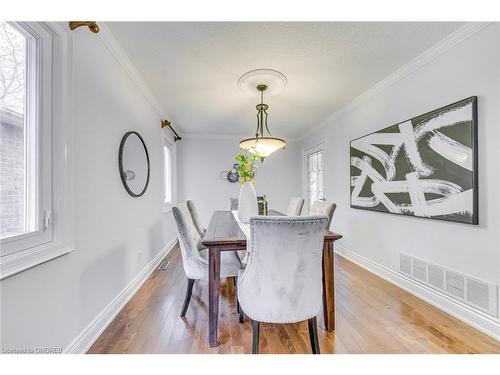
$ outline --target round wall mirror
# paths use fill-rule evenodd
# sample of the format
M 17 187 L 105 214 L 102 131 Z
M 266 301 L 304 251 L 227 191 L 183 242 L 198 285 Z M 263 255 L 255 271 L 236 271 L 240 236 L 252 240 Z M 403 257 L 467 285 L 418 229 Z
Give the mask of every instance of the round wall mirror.
M 136 197 L 142 196 L 148 187 L 150 171 L 149 155 L 145 144 L 140 134 L 134 131 L 128 131 L 123 137 L 120 144 L 119 153 L 119 171 L 122 182 L 126 190 L 131 196 Z

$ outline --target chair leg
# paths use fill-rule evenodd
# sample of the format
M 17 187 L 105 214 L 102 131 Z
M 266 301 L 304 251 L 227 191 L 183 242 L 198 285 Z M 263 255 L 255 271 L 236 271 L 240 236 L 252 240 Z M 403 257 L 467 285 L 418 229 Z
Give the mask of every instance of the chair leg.
M 236 289 L 236 293 L 237 307 L 237 311 L 239 315 L 239 322 L 240 324 L 244 323 L 244 314 L 242 309 L 239 303 L 237 290 L 237 286 Z
M 238 296 L 237 287 L 237 283 L 238 279 L 239 278 L 235 277 L 235 293 L 237 305 L 237 312 L 239 315 L 239 323 L 244 323 L 244 319 L 243 312 L 239 303 Z
M 193 286 L 195 281 L 194 279 L 189 279 L 188 277 L 188 282 L 187 286 L 185 299 L 184 302 L 180 315 L 180 317 L 184 317 L 186 314 L 190 301 L 192 293 Z
M 237 305 L 239 317 L 239 322 L 240 324 L 244 323 L 244 315 L 243 310 L 242 310 L 240 305 L 238 301 L 237 304 Z
M 308 328 L 310 339 L 313 354 L 320 354 L 320 348 L 318 338 L 316 317 L 315 317 L 308 320 Z
M 254 320 L 252 320 L 252 328 L 253 332 L 252 343 L 252 354 L 258 354 L 259 352 L 259 322 Z

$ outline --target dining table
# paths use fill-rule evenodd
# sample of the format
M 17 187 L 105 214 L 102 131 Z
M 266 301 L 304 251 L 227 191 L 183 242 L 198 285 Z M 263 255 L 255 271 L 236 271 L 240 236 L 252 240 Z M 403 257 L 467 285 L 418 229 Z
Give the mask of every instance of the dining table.
M 225 251 L 246 250 L 248 241 L 250 237 L 250 224 L 239 221 L 237 211 L 215 211 L 212 216 L 205 234 L 202 240 L 202 244 L 208 248 L 209 275 L 208 276 L 209 298 L 209 343 L 210 347 L 214 347 L 218 345 L 218 323 L 219 301 L 220 271 L 220 252 Z M 322 264 L 322 285 L 324 328 L 326 331 L 333 332 L 335 329 L 334 258 L 334 242 L 343 236 L 326 229 L 324 237 Z M 280 212 L 275 210 L 269 210 L 266 215 L 273 216 L 287 216 Z

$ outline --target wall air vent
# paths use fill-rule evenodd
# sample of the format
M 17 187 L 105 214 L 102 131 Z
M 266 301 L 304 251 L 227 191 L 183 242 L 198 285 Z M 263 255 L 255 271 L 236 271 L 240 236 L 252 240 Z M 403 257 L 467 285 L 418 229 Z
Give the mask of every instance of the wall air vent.
M 452 271 L 446 270 L 445 272 L 446 288 L 446 292 L 463 300 L 465 296 L 465 280 L 464 276 Z
M 466 280 L 466 287 L 467 293 L 466 298 L 468 302 L 485 310 L 490 310 L 491 300 L 495 298 L 490 295 L 490 289 L 489 285 L 483 282 L 474 280 L 470 278 Z
M 472 307 L 496 317 L 498 316 L 498 286 L 471 277 L 435 264 L 410 256 L 406 254 L 400 253 L 399 266 L 399 271 L 415 280 L 443 293 L 452 298 L 467 304 Z
M 423 261 L 413 258 L 412 267 L 412 276 L 420 281 L 426 282 L 427 280 L 427 263 Z
M 440 290 L 444 290 L 444 277 L 445 273 L 444 268 L 429 264 L 428 267 L 428 282 L 431 286 Z
M 411 276 L 412 272 L 412 266 L 411 257 L 403 254 L 400 254 L 400 272 L 404 273 Z

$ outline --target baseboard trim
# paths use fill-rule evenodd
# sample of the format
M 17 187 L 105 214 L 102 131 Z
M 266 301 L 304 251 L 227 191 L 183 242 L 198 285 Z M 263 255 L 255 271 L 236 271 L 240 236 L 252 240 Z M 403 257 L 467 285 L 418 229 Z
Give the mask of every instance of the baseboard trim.
M 173 249 L 177 242 L 177 238 L 174 238 L 153 258 L 131 282 L 105 307 L 83 331 L 64 349 L 63 353 L 74 354 L 85 354 L 89 349 L 132 297 L 157 267 L 167 254 Z
M 496 319 L 476 310 L 465 304 L 455 300 L 446 295 L 428 287 L 402 274 L 381 265 L 358 254 L 348 249 L 341 245 L 335 244 L 335 252 L 339 255 L 349 260 L 370 272 L 406 291 L 480 331 L 500 342 L 500 320 Z

